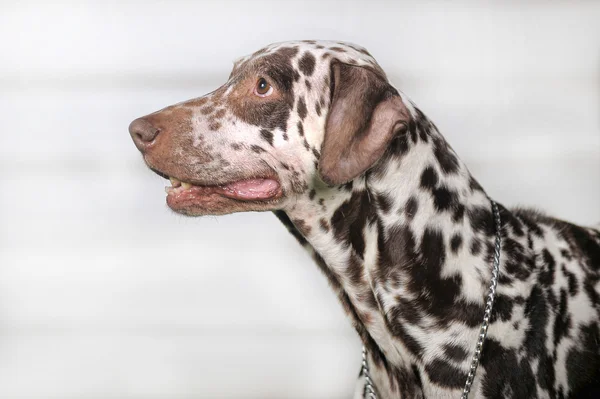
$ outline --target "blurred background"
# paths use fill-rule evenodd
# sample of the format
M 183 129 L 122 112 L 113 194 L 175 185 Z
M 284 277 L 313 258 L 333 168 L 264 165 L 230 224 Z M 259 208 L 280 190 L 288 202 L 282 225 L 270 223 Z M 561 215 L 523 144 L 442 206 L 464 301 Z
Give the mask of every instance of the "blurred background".
M 328 1 L 56 1 L 0 1 L 0 318 L 0 398 L 86 399 L 291 398 L 341 399 L 350 397 L 360 363 L 360 344 L 323 276 L 271 213 L 263 213 L 189 219 L 171 213 L 164 203 L 163 180 L 146 169 L 126 130 L 130 121 L 167 105 L 212 91 L 227 79 L 233 60 L 269 43 L 292 39 L 329 39 L 349 41 L 368 47 L 395 83 L 431 117 L 488 192 L 504 205 L 530 204 L 570 221 L 589 225 L 600 221 L 600 3 L 591 1 Z

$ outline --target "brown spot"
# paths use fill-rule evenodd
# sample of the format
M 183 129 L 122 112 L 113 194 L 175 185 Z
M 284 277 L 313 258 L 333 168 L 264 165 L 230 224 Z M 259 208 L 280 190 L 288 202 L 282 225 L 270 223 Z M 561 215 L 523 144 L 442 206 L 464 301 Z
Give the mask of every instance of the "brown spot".
M 457 254 L 460 249 L 462 245 L 463 240 L 461 235 L 457 233 L 455 233 L 452 237 L 450 243 L 451 249 L 453 253 Z
M 317 45 L 316 48 L 318 49 L 322 49 L 325 47 L 321 45 Z
M 301 71 L 307 76 L 311 76 L 314 71 L 316 62 L 315 58 L 311 53 L 307 52 L 302 56 L 300 60 L 298 65 Z
M 305 80 L 305 84 L 307 88 L 308 91 L 309 89 L 309 92 L 312 88 L 311 84 L 308 79 Z
M 361 53 L 364 54 L 370 57 L 372 57 L 372 56 L 367 50 L 363 48 L 358 48 L 360 49 L 356 49 Z
M 318 158 L 320 157 L 320 155 L 319 151 L 315 148 L 313 148 L 312 151 L 315 157 Z
M 262 153 L 263 152 L 267 152 L 261 147 L 256 145 L 252 145 L 251 148 L 252 151 L 258 154 Z
M 320 220 L 320 226 L 323 231 L 328 232 L 330 231 L 330 227 L 329 224 L 326 219 L 322 218 Z
M 313 200 L 316 194 L 316 192 L 313 188 L 309 193 L 309 199 L 312 200 Z
M 305 236 L 309 235 L 311 231 L 311 227 L 304 222 L 304 220 L 300 219 L 294 219 L 293 222 L 296 228 Z
M 315 110 L 318 116 L 321 116 L 321 105 L 318 103 L 316 103 L 315 108 Z
M 419 205 L 416 197 L 412 196 L 413 197 L 410 197 L 406 204 L 404 211 L 407 219 L 410 220 L 414 217 L 418 210 Z
M 226 110 L 222 108 L 217 111 L 213 117 L 216 119 L 220 119 L 225 115 L 226 111 Z
M 241 150 L 242 146 L 240 144 L 236 143 L 232 143 L 231 146 L 231 148 L 235 150 L 236 151 L 237 151 Z
M 479 254 L 481 251 L 481 241 L 478 239 L 476 238 L 472 240 L 470 250 L 471 254 L 475 256 L 479 255 Z
M 349 262 L 347 266 L 346 273 L 347 271 L 348 276 L 352 282 L 358 285 L 363 282 L 363 278 L 364 270 L 363 265 L 358 256 L 354 255 L 350 257 Z
M 210 122 L 209 128 L 211 131 L 215 131 L 219 129 L 221 126 L 222 125 L 218 122 L 212 122 L 211 124 Z
M 212 113 L 215 109 L 215 107 L 210 105 L 208 105 L 205 107 L 200 109 L 200 111 L 203 115 L 207 115 Z
M 305 143 L 303 143 L 306 149 L 306 150 L 310 150 L 310 146 L 305 137 L 304 142 Z
M 453 343 L 448 343 L 444 345 L 444 351 L 447 357 L 455 361 L 460 362 L 464 360 L 468 357 L 468 352 L 462 347 L 457 344 Z
M 303 98 L 304 97 L 299 97 L 297 104 L 297 111 L 299 116 L 301 120 L 304 120 L 307 114 L 307 109 L 306 104 Z
M 381 209 L 383 213 L 387 213 L 391 210 L 392 204 L 392 198 L 384 193 L 377 193 L 375 196 L 375 202 L 377 206 Z
M 332 47 L 329 49 L 336 52 L 344 53 L 348 52 L 344 49 L 340 47 Z
M 212 101 L 215 106 L 218 106 L 223 105 L 223 94 L 225 93 L 225 89 L 221 90 L 218 90 L 213 93 L 212 97 Z M 221 87 L 226 87 L 225 85 Z
M 322 55 L 322 59 L 326 59 L 330 57 L 331 54 L 329 53 L 325 53 Z
M 273 143 L 274 136 L 272 132 L 266 129 L 261 129 L 260 131 L 261 137 L 265 140 L 266 140 L 272 147 Z
M 299 51 L 298 46 L 294 46 L 292 47 L 283 47 L 277 50 L 275 53 L 280 55 L 287 59 L 289 62 L 298 52 Z
M 287 133 L 285 131 L 283 134 L 283 139 L 286 141 L 288 141 L 288 137 L 289 138 Z
M 300 120 L 297 124 L 298 131 L 300 136 L 303 137 L 304 135 L 303 125 L 301 121 Z

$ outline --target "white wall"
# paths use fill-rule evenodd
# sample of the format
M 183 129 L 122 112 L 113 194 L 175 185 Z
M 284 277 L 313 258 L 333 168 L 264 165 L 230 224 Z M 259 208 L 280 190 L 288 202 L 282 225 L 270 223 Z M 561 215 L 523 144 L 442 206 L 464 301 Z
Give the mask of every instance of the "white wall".
M 326 1 L 282 2 L 271 1 L 63 2 L 52 5 L 42 1 L 0 2 L 0 303 L 0 398 L 348 398 L 359 367 L 360 345 L 324 279 L 300 248 L 271 214 L 243 214 L 217 218 L 187 219 L 167 211 L 162 192 L 164 181 L 146 170 L 127 133 L 127 124 L 136 117 L 216 88 L 227 77 L 233 60 L 270 42 L 301 38 L 346 39 L 368 47 L 393 79 L 436 123 L 490 194 L 505 205 L 531 204 L 569 220 L 590 225 L 600 220 L 600 3 L 587 1 L 471 2 Z

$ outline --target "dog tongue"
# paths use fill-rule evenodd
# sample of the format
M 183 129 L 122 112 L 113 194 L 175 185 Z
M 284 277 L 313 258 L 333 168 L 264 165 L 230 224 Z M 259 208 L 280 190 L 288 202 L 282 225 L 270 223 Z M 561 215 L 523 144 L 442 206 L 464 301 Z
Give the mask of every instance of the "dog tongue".
M 233 198 L 246 200 L 261 199 L 267 199 L 276 195 L 279 189 L 279 183 L 272 179 L 250 179 L 229 184 L 223 187 L 226 196 Z

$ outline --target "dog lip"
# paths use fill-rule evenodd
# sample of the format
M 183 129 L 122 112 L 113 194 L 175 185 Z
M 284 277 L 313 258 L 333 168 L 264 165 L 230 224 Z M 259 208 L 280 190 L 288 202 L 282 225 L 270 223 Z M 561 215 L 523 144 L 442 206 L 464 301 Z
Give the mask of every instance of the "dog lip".
M 192 216 L 215 214 L 225 214 L 242 211 L 253 210 L 268 210 L 277 206 L 285 196 L 285 192 L 275 171 L 266 165 L 262 167 L 243 175 L 232 175 L 224 178 L 211 180 L 209 175 L 198 178 L 185 177 L 175 171 L 168 171 L 162 168 L 158 168 L 147 162 L 148 167 L 158 175 L 170 181 L 171 185 L 165 187 L 167 204 L 173 211 Z
M 172 185 L 165 187 L 165 191 L 169 194 L 180 194 L 186 191 L 193 190 L 200 193 L 216 193 L 237 199 L 269 199 L 275 196 L 281 192 L 281 186 L 277 179 L 269 177 L 252 178 L 236 180 L 226 184 L 212 185 L 195 184 L 180 180 L 176 178 L 170 177 L 169 179 Z
M 270 199 L 278 195 L 281 191 L 281 186 L 277 180 L 269 178 L 256 178 L 254 179 L 246 179 L 234 182 L 220 187 L 222 190 L 222 195 L 233 199 L 246 200 L 261 200 Z
M 198 185 L 185 182 L 175 178 L 171 178 L 174 185 L 170 187 L 166 187 L 167 196 L 166 200 L 169 207 L 174 210 L 180 212 L 190 209 L 199 209 L 208 208 L 213 204 L 217 202 L 230 201 L 234 201 L 238 203 L 261 204 L 265 205 L 276 202 L 283 197 L 283 190 L 278 180 L 268 177 L 262 177 L 258 178 L 253 178 L 237 180 L 230 183 L 215 185 Z

